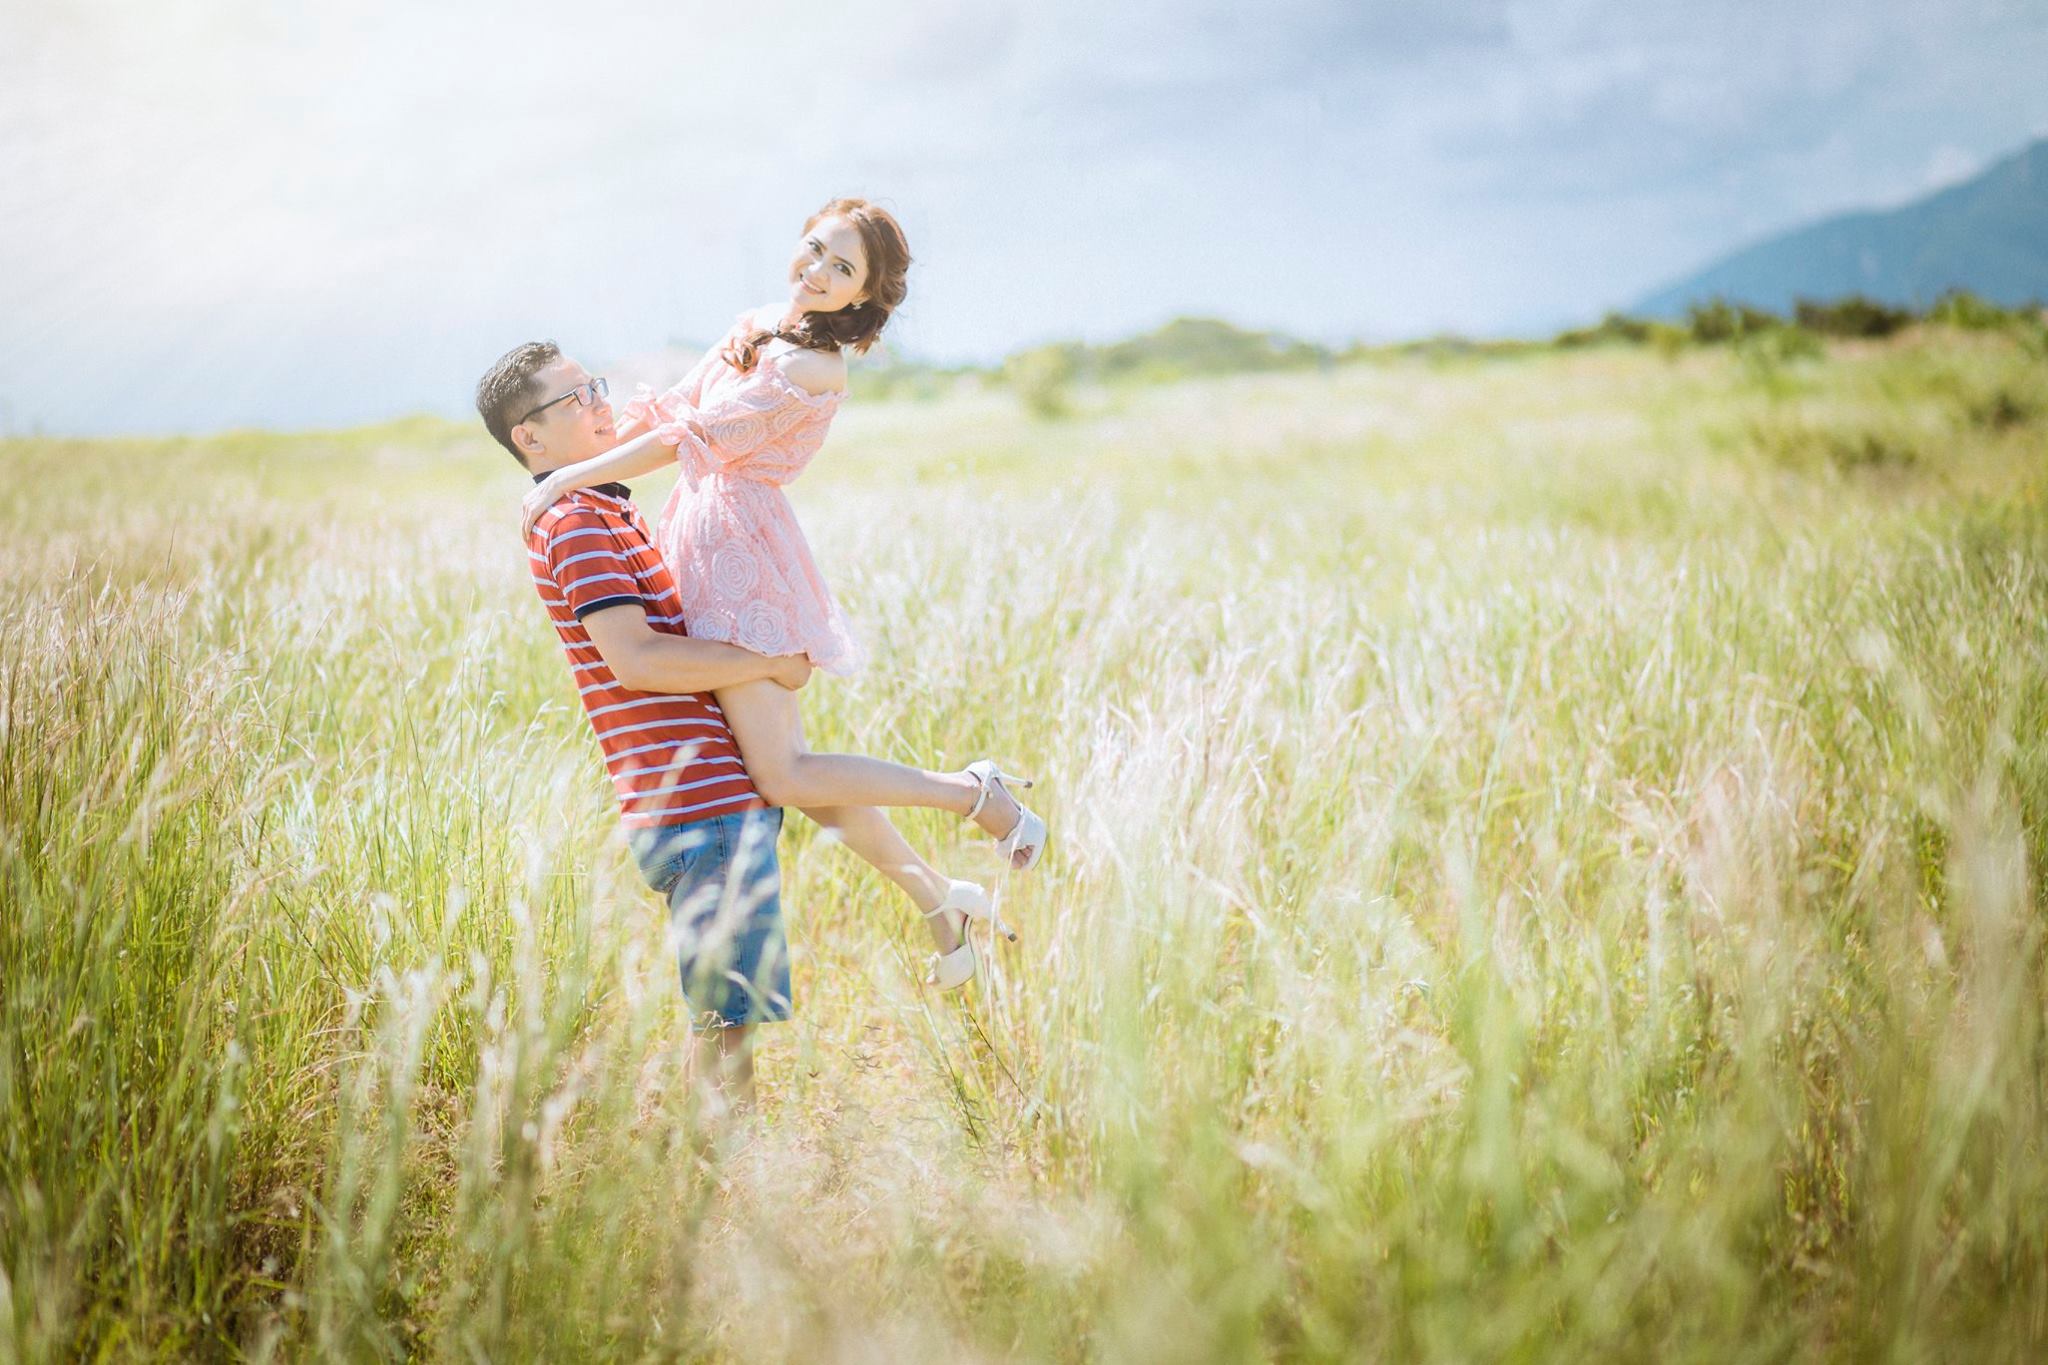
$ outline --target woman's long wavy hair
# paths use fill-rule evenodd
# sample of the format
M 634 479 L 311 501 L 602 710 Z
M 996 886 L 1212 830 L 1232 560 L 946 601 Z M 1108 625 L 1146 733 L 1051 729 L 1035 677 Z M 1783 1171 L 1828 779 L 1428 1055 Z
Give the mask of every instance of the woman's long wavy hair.
M 721 356 L 738 371 L 749 372 L 757 361 L 760 347 L 775 337 L 806 349 L 863 353 L 876 341 L 892 313 L 905 299 L 907 270 L 912 260 L 902 228 L 888 211 L 859 198 L 832 199 L 804 222 L 805 234 L 826 217 L 840 216 L 854 225 L 860 236 L 868 268 L 863 301 L 831 313 L 806 313 L 796 326 L 758 330 L 742 338 L 729 339 Z

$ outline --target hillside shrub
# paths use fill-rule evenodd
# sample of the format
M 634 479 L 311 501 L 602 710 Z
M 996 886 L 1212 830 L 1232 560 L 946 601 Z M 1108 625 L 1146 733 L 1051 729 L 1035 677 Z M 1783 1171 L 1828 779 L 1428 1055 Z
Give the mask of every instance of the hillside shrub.
M 1717 298 L 1688 308 L 1686 326 L 1694 341 L 1703 344 L 1719 344 L 1733 341 L 1745 335 L 1783 326 L 1783 320 L 1767 311 Z
M 1910 434 L 1886 424 L 1817 419 L 1799 414 L 1778 418 L 1761 418 L 1750 424 L 1750 443 L 1770 465 L 1806 474 L 1830 468 L 1843 474 L 1912 468 L 1921 462 L 1918 446 Z
M 1575 349 L 1605 344 L 1642 345 L 1651 339 L 1653 324 L 1610 310 L 1596 326 L 1568 330 L 1558 333 L 1553 344 L 1562 349 Z
M 1692 340 L 1686 327 L 1659 321 L 1652 321 L 1647 324 L 1649 344 L 1663 358 L 1669 360 L 1674 359 L 1685 350 Z
M 1132 378 L 1167 380 L 1203 374 L 1313 368 L 1329 362 L 1329 354 L 1323 347 L 1279 334 L 1248 330 L 1218 319 L 1178 318 L 1147 334 L 1103 347 L 1076 348 L 1078 367 L 1105 379 Z
M 1996 432 L 2002 432 L 2029 424 L 2039 417 L 2043 410 L 2040 400 L 2008 384 L 2001 384 L 1968 404 L 1965 414 L 1972 425 Z
M 1913 314 L 1908 310 L 1893 307 L 1858 293 L 1829 301 L 1798 299 L 1795 303 L 1794 318 L 1799 325 L 1821 335 L 1855 338 L 1880 338 L 1894 334 L 1913 321 Z
M 1982 331 L 2003 329 L 2025 320 L 2026 309 L 2008 310 L 1969 291 L 1957 289 L 1945 292 L 1926 313 L 1927 321 L 1964 330 Z
M 1010 386 L 1029 415 L 1040 420 L 1052 420 L 1065 416 L 1070 411 L 1069 390 L 1077 369 L 1073 352 L 1078 348 L 1067 345 L 1048 345 L 1017 353 L 1005 362 L 1001 373 L 1003 381 Z

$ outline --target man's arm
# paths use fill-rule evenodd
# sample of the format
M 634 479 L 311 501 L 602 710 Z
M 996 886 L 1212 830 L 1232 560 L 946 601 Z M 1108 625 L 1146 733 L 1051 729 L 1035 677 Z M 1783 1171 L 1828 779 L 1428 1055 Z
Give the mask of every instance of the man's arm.
M 619 683 L 632 690 L 667 694 L 699 693 L 765 678 L 792 690 L 803 687 L 812 669 L 804 655 L 766 656 L 725 643 L 658 632 L 648 624 L 644 607 L 635 603 L 622 603 L 591 612 L 582 622 L 592 642 Z

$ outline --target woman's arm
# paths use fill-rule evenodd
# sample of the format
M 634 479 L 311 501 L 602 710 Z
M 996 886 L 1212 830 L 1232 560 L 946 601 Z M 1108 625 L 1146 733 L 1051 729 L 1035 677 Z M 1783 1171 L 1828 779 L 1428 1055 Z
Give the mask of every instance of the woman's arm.
M 552 504 L 570 491 L 611 481 L 656 472 L 675 460 L 675 447 L 661 442 L 659 429 L 652 429 L 620 444 L 604 454 L 552 471 L 523 498 L 524 531 L 530 531 L 536 520 Z

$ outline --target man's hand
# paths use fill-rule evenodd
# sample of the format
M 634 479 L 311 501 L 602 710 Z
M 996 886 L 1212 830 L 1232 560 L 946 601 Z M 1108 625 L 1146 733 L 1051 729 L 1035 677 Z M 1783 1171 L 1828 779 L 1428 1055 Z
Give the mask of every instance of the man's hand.
M 535 485 L 522 499 L 522 535 L 530 535 L 537 520 L 546 510 L 562 497 L 565 491 L 550 477 Z
M 813 670 L 807 656 L 802 654 L 780 656 L 776 658 L 776 670 L 770 675 L 775 682 L 789 690 L 799 690 L 806 684 Z

